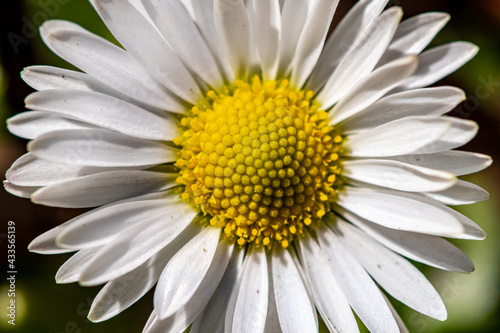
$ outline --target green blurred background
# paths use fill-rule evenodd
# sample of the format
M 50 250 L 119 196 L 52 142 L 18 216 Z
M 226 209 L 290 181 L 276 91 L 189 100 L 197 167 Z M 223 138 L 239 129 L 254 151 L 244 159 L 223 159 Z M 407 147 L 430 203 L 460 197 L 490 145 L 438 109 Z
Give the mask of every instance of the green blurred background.
M 106 322 L 98 324 L 90 323 L 86 318 L 92 299 L 100 288 L 83 288 L 76 284 L 56 285 L 54 278 L 56 270 L 70 255 L 45 256 L 29 253 L 26 247 L 35 236 L 79 214 L 83 211 L 42 207 L 8 194 L 2 189 L 0 193 L 0 245 L 2 253 L 6 252 L 7 221 L 16 221 L 16 264 L 18 272 L 16 284 L 17 318 L 15 328 L 6 323 L 7 287 L 5 277 L 0 280 L 0 331 L 56 333 L 105 332 L 140 332 L 152 309 L 152 292 L 122 314 Z M 460 275 L 418 265 L 431 280 L 447 305 L 449 314 L 446 322 L 439 322 L 421 315 L 392 300 L 411 332 L 500 332 L 500 278 L 500 230 L 499 215 L 500 175 L 498 166 L 494 164 L 490 169 L 465 178 L 486 188 L 491 194 L 490 201 L 456 208 L 479 223 L 489 234 L 486 241 L 460 241 L 454 242 L 469 255 L 475 264 L 477 270 L 469 275 Z M 463 149 L 491 155 L 497 162 L 500 158 L 500 0 L 402 0 L 389 3 L 402 6 L 406 17 L 429 11 L 442 11 L 451 13 L 452 19 L 434 41 L 433 46 L 457 40 L 471 41 L 481 47 L 479 55 L 463 68 L 437 84 L 462 87 L 470 98 L 450 114 L 474 120 L 481 126 L 477 137 Z M 24 110 L 23 98 L 32 91 L 20 78 L 19 73 L 23 67 L 39 64 L 73 68 L 50 52 L 38 35 L 37 27 L 46 19 L 66 19 L 77 23 L 97 34 L 114 41 L 114 39 L 86 0 L 12 0 L 5 4 L 0 17 L 1 34 L 0 101 L 0 121 L 3 125 L 6 118 Z M 9 134 L 4 125 L 0 127 L 0 174 L 4 174 L 14 160 L 25 152 L 26 142 Z M 334 25 L 355 1 L 342 0 L 334 21 Z M 2 266 L 6 272 L 6 256 L 2 255 Z

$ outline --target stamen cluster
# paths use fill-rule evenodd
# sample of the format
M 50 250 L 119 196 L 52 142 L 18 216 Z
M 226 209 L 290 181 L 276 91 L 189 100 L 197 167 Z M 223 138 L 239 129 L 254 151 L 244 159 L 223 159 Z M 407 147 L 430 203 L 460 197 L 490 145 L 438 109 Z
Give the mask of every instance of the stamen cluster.
M 211 225 L 224 228 L 224 237 L 241 245 L 249 243 L 271 247 L 275 242 L 287 248 L 296 235 L 305 234 L 306 228 L 311 228 L 330 210 L 341 184 L 339 154 L 343 138 L 329 125 L 326 112 L 319 110 L 319 105 L 313 101 L 313 92 L 292 88 L 287 80 L 263 82 L 257 75 L 249 82 L 240 80 L 217 91 L 209 91 L 204 101 L 192 108 L 191 115 L 184 117 L 181 123 L 184 132 L 174 142 L 182 147 L 181 155 L 176 164 L 181 170 L 177 181 L 186 186 L 182 197 L 199 207 Z

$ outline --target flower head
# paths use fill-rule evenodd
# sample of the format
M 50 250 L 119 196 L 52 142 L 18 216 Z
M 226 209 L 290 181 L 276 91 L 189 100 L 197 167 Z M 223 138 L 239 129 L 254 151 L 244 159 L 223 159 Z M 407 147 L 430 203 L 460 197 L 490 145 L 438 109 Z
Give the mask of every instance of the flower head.
M 487 236 L 477 224 L 447 206 L 487 200 L 488 192 L 456 177 L 479 171 L 492 163 L 488 156 L 455 150 L 476 136 L 476 123 L 443 115 L 464 100 L 464 91 L 453 87 L 427 87 L 462 66 L 475 55 L 478 47 L 461 41 L 423 51 L 449 18 L 445 13 L 427 13 L 403 21 L 400 7 L 383 10 L 388 0 L 360 0 L 326 39 L 338 1 L 253 0 L 159 1 L 91 0 L 96 9 L 123 49 L 67 21 L 49 21 L 40 28 L 45 43 L 57 54 L 83 71 L 79 72 L 44 66 L 28 67 L 21 75 L 36 91 L 25 100 L 29 111 L 9 119 L 10 132 L 31 140 L 28 153 L 16 161 L 6 175 L 5 188 L 12 193 L 52 207 L 98 207 L 47 232 L 31 242 L 30 251 L 52 254 L 77 251 L 57 272 L 58 283 L 78 282 L 83 285 L 105 285 L 92 304 L 88 318 L 98 323 L 125 310 L 156 285 L 154 308 L 144 332 L 182 332 L 191 326 L 191 332 L 318 332 L 318 313 L 330 331 L 358 332 L 352 309 L 372 332 L 398 332 L 406 329 L 382 290 L 413 309 L 442 321 L 447 317 L 443 302 L 431 284 L 404 256 L 437 268 L 464 273 L 475 269 L 467 256 L 443 238 L 482 239 Z
M 208 92 L 209 102 L 205 101 L 192 109 L 193 116 L 182 118 L 182 124 L 186 128 L 181 137 L 173 141 L 182 147 L 181 158 L 175 163 L 180 169 L 179 183 L 185 185 L 184 199 L 191 199 L 194 207 L 199 207 L 211 225 L 224 228 L 224 236 L 230 242 L 236 242 L 241 246 L 248 244 L 272 248 L 275 243 L 287 248 L 297 235 L 303 235 L 329 212 L 336 198 L 337 188 L 342 184 L 337 177 L 340 173 L 339 156 L 342 139 L 329 124 L 326 111 L 318 110 L 318 105 L 313 100 L 313 91 L 299 91 L 290 87 L 288 80 L 263 82 L 257 75 L 248 83 L 238 80 L 234 87 L 223 87 L 222 93 Z

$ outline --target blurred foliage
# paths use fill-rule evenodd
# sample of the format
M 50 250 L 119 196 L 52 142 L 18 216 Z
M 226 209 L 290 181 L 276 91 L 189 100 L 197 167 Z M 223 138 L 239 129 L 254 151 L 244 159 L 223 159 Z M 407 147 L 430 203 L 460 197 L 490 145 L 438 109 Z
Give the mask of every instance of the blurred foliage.
M 70 255 L 44 256 L 29 253 L 26 249 L 28 244 L 34 237 L 74 216 L 82 211 L 35 206 L 25 199 L 16 198 L 1 190 L 0 195 L 2 224 L 12 219 L 17 224 L 17 262 L 19 269 L 17 284 L 21 306 L 16 327 L 1 325 L 0 331 L 67 333 L 94 332 L 140 332 L 152 309 L 152 292 L 121 315 L 104 323 L 92 324 L 85 318 L 92 300 L 99 288 L 83 288 L 75 284 L 67 285 L 56 285 L 54 279 L 56 270 Z M 499 279 L 500 257 L 499 190 L 500 175 L 498 166 L 494 165 L 487 170 L 466 178 L 488 189 L 493 197 L 488 202 L 456 208 L 479 224 L 490 234 L 486 241 L 458 241 L 454 242 L 472 258 L 477 270 L 469 276 L 446 272 L 416 264 L 431 280 L 441 294 L 448 308 L 448 321 L 441 322 L 428 318 L 392 300 L 411 332 L 500 332 L 500 316 L 499 305 L 500 283 Z M 401 6 L 411 16 L 428 11 L 444 11 L 452 13 L 452 20 L 434 41 L 433 46 L 457 40 L 468 40 L 480 46 L 481 51 L 475 59 L 454 74 L 442 81 L 439 85 L 455 85 L 464 89 L 470 98 L 451 115 L 473 119 L 480 124 L 481 129 L 476 139 L 464 149 L 488 154 L 499 161 L 500 99 L 500 47 L 498 31 L 500 31 L 500 0 L 419 1 L 390 1 Z M 39 37 L 36 28 L 47 19 L 64 19 L 72 21 L 109 40 L 117 43 L 86 0 L 23 0 L 24 10 L 22 16 L 13 18 L 34 32 L 28 43 L 36 63 L 25 63 L 21 66 L 40 64 L 69 68 L 73 67 L 50 52 Z M 14 160 L 23 154 L 25 141 L 13 138 L 2 125 L 0 132 L 0 169 L 3 174 Z M 4 122 L 8 116 L 24 110 L 12 106 L 6 97 L 6 87 L 26 87 L 18 75 L 7 76 L 5 69 L 11 69 L 11 64 L 4 62 L 4 69 L 0 69 L 0 121 Z M 338 10 L 339 14 L 345 13 L 354 1 L 342 0 Z M 5 301 L 4 284 L 0 284 L 0 306 Z M 57 5 L 48 8 L 48 3 Z

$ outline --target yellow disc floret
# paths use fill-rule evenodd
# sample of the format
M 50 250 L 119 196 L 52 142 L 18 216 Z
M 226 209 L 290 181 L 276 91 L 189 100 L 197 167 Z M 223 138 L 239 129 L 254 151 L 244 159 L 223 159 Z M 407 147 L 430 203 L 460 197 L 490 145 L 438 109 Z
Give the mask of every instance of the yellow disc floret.
M 337 190 L 341 186 L 339 152 L 343 139 L 328 123 L 327 115 L 313 100 L 313 92 L 295 89 L 286 80 L 263 82 L 256 76 L 249 82 L 239 80 L 217 91 L 209 91 L 204 101 L 193 107 L 190 114 L 182 119 L 182 135 L 173 142 L 182 146 L 181 155 L 176 164 L 180 169 L 179 183 L 185 185 L 183 197 L 199 208 L 211 225 L 224 229 L 224 237 L 241 245 L 250 244 L 269 247 L 278 243 L 286 249 L 297 235 L 303 235 L 307 228 L 314 228 L 325 214 L 331 211 L 331 205 L 336 200 Z

